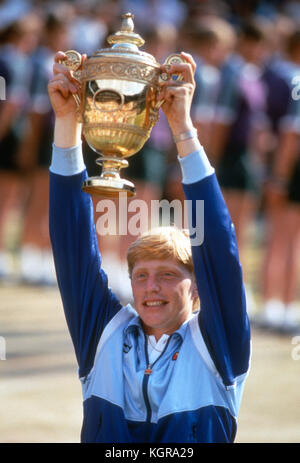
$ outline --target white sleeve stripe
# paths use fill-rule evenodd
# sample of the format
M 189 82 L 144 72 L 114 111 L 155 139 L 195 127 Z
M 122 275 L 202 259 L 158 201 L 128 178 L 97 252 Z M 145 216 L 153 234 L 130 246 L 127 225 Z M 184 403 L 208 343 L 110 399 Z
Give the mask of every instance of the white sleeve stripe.
M 103 346 L 115 330 L 123 323 L 127 320 L 132 317 L 132 311 L 133 309 L 130 304 L 128 304 L 121 308 L 105 327 L 99 341 L 94 359 L 94 364 L 89 373 L 83 377 L 78 379 L 83 380 L 92 373 L 98 356 L 100 352 L 103 348 Z
M 189 184 L 197 182 L 213 174 L 215 171 L 207 157 L 207 156 L 202 146 L 200 144 L 200 149 L 197 151 L 195 151 L 182 158 L 183 157 L 178 156 L 179 164 L 181 168 L 182 176 L 182 182 L 185 184 Z
M 50 170 L 52 173 L 64 176 L 70 176 L 78 174 L 85 170 L 85 166 L 83 158 L 82 148 L 81 143 L 73 147 L 67 148 L 60 148 L 54 145 L 53 143 L 52 160 L 50 167 Z
M 192 337 L 196 347 L 203 359 L 210 371 L 221 381 L 222 381 L 222 379 L 218 372 L 212 359 L 207 348 L 200 329 L 198 321 L 198 315 L 196 315 L 190 320 L 189 324 L 191 331 Z
M 189 324 L 195 345 L 202 357 L 207 366 L 210 370 L 222 383 L 224 387 L 224 384 L 222 378 L 219 373 L 210 355 L 204 340 L 200 329 L 198 320 L 198 316 L 194 316 L 189 323 Z M 237 384 L 245 379 L 249 372 L 249 366 L 247 371 L 238 376 L 234 378 L 234 383 L 230 385 L 225 386 L 226 390 L 236 389 L 235 388 Z

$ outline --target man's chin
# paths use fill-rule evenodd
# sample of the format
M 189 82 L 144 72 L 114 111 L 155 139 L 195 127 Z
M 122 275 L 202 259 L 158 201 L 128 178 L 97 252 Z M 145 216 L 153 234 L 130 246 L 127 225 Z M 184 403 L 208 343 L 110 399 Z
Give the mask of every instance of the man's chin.
M 158 320 L 153 318 L 147 317 L 142 317 L 141 320 L 143 328 L 146 334 L 154 334 L 159 331 L 160 332 L 164 332 L 161 320 Z

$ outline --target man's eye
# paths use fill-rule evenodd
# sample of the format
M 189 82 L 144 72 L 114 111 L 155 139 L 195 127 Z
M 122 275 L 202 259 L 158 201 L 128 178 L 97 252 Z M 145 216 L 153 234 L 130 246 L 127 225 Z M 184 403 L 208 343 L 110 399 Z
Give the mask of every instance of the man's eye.
M 165 272 L 164 271 L 163 276 L 169 278 L 174 277 L 174 274 L 171 272 Z

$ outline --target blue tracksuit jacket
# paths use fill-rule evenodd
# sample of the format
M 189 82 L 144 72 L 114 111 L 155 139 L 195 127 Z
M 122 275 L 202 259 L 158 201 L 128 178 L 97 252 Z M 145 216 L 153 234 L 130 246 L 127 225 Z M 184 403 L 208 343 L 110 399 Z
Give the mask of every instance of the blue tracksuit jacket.
M 91 199 L 89 195 L 81 191 L 81 185 L 87 174 L 83 166 L 73 175 L 64 173 L 60 175 L 55 167 L 50 168 L 50 230 L 58 282 L 68 326 L 76 352 L 83 395 L 84 417 L 81 436 L 81 442 L 129 443 L 134 442 L 184 443 L 213 442 L 233 442 L 236 432 L 236 423 L 245 377 L 249 369 L 250 346 L 249 324 L 246 312 L 242 275 L 233 225 L 224 202 L 216 177 L 213 172 L 196 182 L 199 153 L 192 153 L 196 160 L 193 164 L 194 172 L 192 182 L 183 184 L 186 198 L 193 201 L 204 200 L 204 241 L 200 246 L 192 246 L 195 271 L 202 310 L 195 314 L 170 336 L 163 352 L 152 366 L 152 375 L 145 372 L 148 366 L 147 341 L 136 312 L 130 305 L 123 307 L 109 288 L 105 272 L 101 267 L 101 257 L 98 250 Z

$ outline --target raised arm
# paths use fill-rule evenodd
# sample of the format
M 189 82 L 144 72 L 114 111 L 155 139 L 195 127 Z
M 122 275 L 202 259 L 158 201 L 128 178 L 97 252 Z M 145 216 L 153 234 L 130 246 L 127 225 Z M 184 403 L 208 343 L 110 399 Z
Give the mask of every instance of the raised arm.
M 50 233 L 58 281 L 66 317 L 79 365 L 79 373 L 81 377 L 86 375 L 92 367 L 98 342 L 104 327 L 121 307 L 118 300 L 109 289 L 105 272 L 101 268 L 101 262 L 94 223 L 92 202 L 89 195 L 81 191 L 81 185 L 87 175 L 83 161 L 81 147 L 81 127 L 76 118 L 76 106 L 72 94 L 78 92 L 78 84 L 73 78 L 69 70 L 60 62 L 66 56 L 60 52 L 55 55 L 54 74 L 48 85 L 49 97 L 56 116 L 54 141 L 52 163 L 50 167 Z
M 204 236 L 203 243 L 198 243 L 191 238 L 195 272 L 201 305 L 199 316 L 199 326 L 207 348 L 216 367 L 226 386 L 232 385 L 238 377 L 244 374 L 248 370 L 250 350 L 250 339 L 249 324 L 246 312 L 244 289 L 235 233 L 233 225 L 214 172 L 196 135 L 192 137 L 177 143 L 179 158 L 183 173 L 183 183 L 186 199 L 191 201 L 192 205 L 191 230 L 204 225 L 204 234 L 199 231 L 198 236 Z M 193 125 L 189 115 L 191 100 L 193 95 L 194 83 L 193 75 L 195 68 L 195 63 L 189 55 L 184 55 L 188 63 L 180 66 L 184 69 L 184 82 L 183 86 L 172 84 L 166 87 L 163 97 L 167 99 L 168 106 L 162 106 L 166 113 L 173 135 L 178 138 L 185 138 L 187 131 L 192 131 Z M 204 205 L 204 221 L 197 218 L 197 203 L 200 199 Z M 170 72 L 179 71 L 179 68 L 171 68 Z

